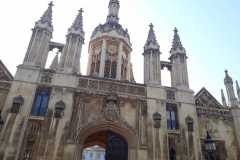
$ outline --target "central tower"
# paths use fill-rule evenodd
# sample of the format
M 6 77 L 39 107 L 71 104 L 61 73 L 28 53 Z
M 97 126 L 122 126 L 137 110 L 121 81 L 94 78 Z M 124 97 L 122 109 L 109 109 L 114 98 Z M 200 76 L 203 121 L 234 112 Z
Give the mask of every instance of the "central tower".
M 119 19 L 118 15 L 120 6 L 119 0 L 110 0 L 108 8 L 109 8 L 107 19 L 105 24 L 101 24 L 96 27 L 92 34 L 89 45 L 89 53 L 88 66 L 87 75 L 105 78 L 130 81 L 133 80 L 132 72 L 131 71 L 130 54 L 132 50 L 131 45 L 130 38 L 127 29 L 123 29 L 123 28 L 119 23 Z

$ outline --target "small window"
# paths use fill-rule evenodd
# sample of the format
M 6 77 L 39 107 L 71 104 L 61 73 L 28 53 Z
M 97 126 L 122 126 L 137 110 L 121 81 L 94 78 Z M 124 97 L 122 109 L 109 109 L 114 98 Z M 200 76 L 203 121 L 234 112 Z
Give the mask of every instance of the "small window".
M 60 101 L 56 103 L 55 108 L 55 113 L 54 114 L 55 118 L 62 118 L 63 114 L 64 114 L 65 104 L 63 101 Z
M 177 117 L 177 106 L 175 104 L 171 104 L 167 103 L 167 128 L 171 130 L 176 130 L 178 128 Z
M 193 132 L 194 130 L 194 124 L 193 120 L 189 115 L 186 119 L 186 123 L 188 130 L 188 132 Z
M 13 100 L 13 103 L 11 108 L 10 111 L 11 113 L 15 113 L 15 114 L 19 113 L 21 105 L 22 106 L 24 102 L 24 100 L 22 96 L 17 96 L 19 97 L 15 97 Z

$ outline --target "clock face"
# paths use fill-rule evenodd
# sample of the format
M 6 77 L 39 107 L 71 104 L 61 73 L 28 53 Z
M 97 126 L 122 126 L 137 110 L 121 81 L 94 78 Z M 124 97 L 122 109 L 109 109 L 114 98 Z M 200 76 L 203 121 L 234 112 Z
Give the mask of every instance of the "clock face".
M 109 45 L 108 48 L 108 50 L 107 50 L 110 55 L 113 55 L 117 53 L 117 47 L 113 45 Z

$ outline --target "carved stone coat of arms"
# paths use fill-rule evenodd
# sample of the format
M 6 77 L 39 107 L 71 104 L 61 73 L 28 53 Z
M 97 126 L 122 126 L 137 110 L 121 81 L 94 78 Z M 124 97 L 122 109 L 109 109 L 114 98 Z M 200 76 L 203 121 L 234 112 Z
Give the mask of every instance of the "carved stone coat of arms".
M 113 96 L 111 96 L 107 98 L 106 101 L 105 105 L 103 107 L 103 114 L 106 120 L 112 121 L 116 121 L 119 120 L 120 116 L 120 110 L 119 106 L 117 102 L 117 97 Z

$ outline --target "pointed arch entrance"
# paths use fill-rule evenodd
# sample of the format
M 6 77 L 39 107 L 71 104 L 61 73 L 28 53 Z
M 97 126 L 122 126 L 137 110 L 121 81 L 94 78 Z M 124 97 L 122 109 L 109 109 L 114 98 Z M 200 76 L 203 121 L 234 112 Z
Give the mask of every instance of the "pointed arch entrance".
M 88 138 L 84 141 L 83 152 L 85 148 L 88 148 L 88 150 L 90 153 L 92 149 L 92 153 L 90 157 L 86 158 L 86 156 L 83 156 L 82 160 L 89 160 L 96 159 L 96 157 L 100 157 L 99 158 L 98 160 L 128 160 L 128 144 L 124 137 L 114 132 L 109 130 L 107 130 L 103 131 L 97 132 L 87 137 Z M 105 153 L 95 153 L 98 152 L 99 148 L 105 149 Z M 91 149 L 91 150 L 89 149 L 90 147 Z M 95 147 L 98 146 L 100 147 Z M 99 155 L 94 155 L 97 154 Z M 104 158 L 103 156 L 104 154 Z
M 84 149 L 95 146 L 98 146 L 104 149 L 105 149 L 105 153 L 104 160 L 136 160 L 136 156 L 137 138 L 135 133 L 132 129 L 123 127 L 123 125 L 116 124 L 116 122 L 103 123 L 99 122 L 97 126 L 96 124 L 92 125 L 90 124 L 82 130 L 81 129 L 79 137 L 81 137 L 79 143 L 81 157 L 83 157 L 83 153 Z

